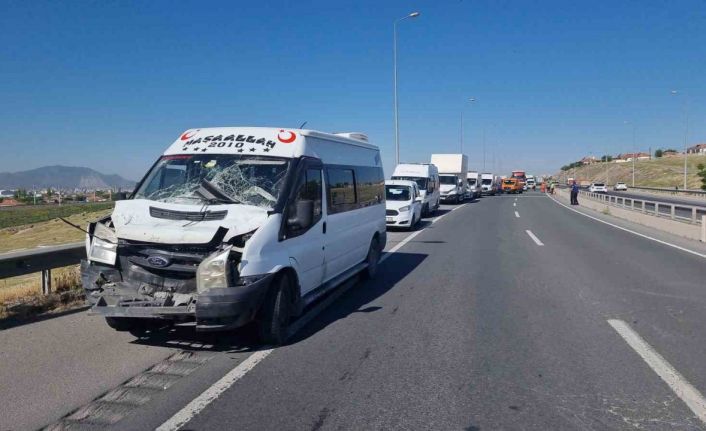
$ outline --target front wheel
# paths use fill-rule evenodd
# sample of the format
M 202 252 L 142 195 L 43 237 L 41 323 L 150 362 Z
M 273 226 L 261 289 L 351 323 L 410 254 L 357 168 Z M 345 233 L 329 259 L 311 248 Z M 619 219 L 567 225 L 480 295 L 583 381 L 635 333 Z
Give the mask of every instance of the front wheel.
M 260 341 L 265 344 L 274 345 L 281 345 L 286 341 L 290 318 L 291 318 L 291 294 L 289 277 L 286 275 L 282 275 L 277 278 L 267 294 L 261 310 L 261 316 L 258 323 L 258 329 Z
M 363 271 L 363 277 L 367 279 L 372 279 L 376 276 L 378 268 L 381 252 L 379 245 L 379 241 L 377 237 L 374 237 L 371 242 L 369 250 L 367 255 L 366 260 L 367 267 Z

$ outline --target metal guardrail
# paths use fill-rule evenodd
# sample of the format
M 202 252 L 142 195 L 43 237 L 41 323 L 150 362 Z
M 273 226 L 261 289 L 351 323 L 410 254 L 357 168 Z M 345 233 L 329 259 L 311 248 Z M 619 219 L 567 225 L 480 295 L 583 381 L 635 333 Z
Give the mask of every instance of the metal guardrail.
M 702 206 L 689 205 L 656 201 L 598 193 L 587 192 L 582 190 L 580 195 L 602 202 L 609 205 L 639 212 L 659 217 L 663 217 L 698 225 L 702 223 L 703 217 L 706 216 L 706 207 Z
M 637 186 L 633 186 L 629 188 L 640 190 L 659 192 L 664 193 L 676 195 L 684 195 L 693 196 L 706 197 L 706 191 L 701 190 L 687 189 L 663 188 L 653 187 Z
M 51 293 L 51 269 L 77 264 L 86 257 L 85 244 L 84 242 L 75 243 L 53 246 L 42 247 L 28 250 L 24 250 L 5 253 L 0 254 L 0 279 L 40 272 L 42 273 L 42 290 L 45 295 Z

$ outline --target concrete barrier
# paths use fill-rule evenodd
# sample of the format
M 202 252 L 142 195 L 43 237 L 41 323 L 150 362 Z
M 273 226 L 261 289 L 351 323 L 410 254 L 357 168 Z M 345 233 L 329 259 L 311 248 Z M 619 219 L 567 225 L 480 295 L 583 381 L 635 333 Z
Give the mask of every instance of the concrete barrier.
M 631 210 L 625 209 L 589 199 L 584 195 L 579 195 L 579 206 L 617 217 L 626 220 L 683 237 L 699 241 L 706 242 L 706 216 L 702 216 L 702 224 L 698 225 L 690 224 L 677 221 Z M 568 205 L 569 201 L 569 189 L 557 189 L 557 196 Z

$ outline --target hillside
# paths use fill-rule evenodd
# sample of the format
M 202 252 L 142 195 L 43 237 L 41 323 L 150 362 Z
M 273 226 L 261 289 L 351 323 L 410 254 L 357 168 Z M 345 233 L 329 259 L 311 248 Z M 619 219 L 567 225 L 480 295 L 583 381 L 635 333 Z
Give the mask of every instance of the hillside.
M 672 188 L 676 186 L 683 188 L 683 169 L 684 159 L 680 157 L 672 157 L 668 158 L 660 158 L 635 162 L 635 186 Z M 632 163 L 599 163 L 572 169 L 556 174 L 560 182 L 565 182 L 567 177 L 572 177 L 578 180 L 599 181 L 611 185 L 617 182 L 625 182 L 628 186 L 632 184 Z M 701 184 L 700 178 L 696 176 L 697 166 L 700 162 L 706 165 L 706 155 L 688 155 L 688 179 L 687 183 L 689 189 L 699 189 Z
M 0 173 L 0 189 L 14 189 L 21 188 L 25 189 L 40 188 L 87 189 L 128 188 L 133 187 L 135 182 L 114 174 L 109 175 L 84 167 L 58 166 L 47 166 L 25 171 Z

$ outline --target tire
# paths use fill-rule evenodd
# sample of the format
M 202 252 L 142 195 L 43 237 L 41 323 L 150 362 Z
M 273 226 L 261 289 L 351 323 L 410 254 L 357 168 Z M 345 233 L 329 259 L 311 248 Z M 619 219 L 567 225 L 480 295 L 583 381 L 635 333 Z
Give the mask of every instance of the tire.
M 368 279 L 374 279 L 377 273 L 381 252 L 379 245 L 379 241 L 377 237 L 374 237 L 371 241 L 368 253 L 366 259 L 367 266 L 362 272 L 363 278 Z
M 258 327 L 259 339 L 263 344 L 272 345 L 281 345 L 286 341 L 287 337 L 288 328 L 292 310 L 291 303 L 290 279 L 287 275 L 283 274 L 275 279 L 266 296 L 260 312 L 260 317 L 258 320 Z
M 428 205 L 424 205 L 422 209 L 422 213 L 421 216 L 424 217 L 428 217 L 429 215 L 430 214 Z
M 169 326 L 169 322 L 156 319 L 134 318 L 124 317 L 106 317 L 105 320 L 109 327 L 119 332 L 127 332 L 136 337 L 144 337 L 146 334 L 165 327 Z
M 136 318 L 118 317 L 105 317 L 105 320 L 108 326 L 113 329 L 120 332 L 126 332 L 131 331 L 136 329 L 140 326 Z

